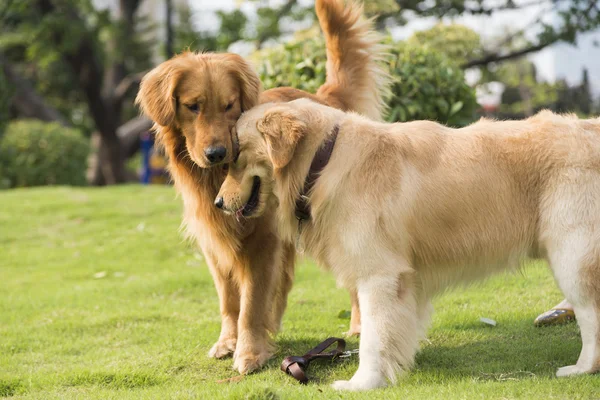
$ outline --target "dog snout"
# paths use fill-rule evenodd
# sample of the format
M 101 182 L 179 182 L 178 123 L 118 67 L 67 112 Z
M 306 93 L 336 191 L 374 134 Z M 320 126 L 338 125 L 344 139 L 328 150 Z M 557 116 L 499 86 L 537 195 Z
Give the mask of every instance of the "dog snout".
M 217 208 L 222 209 L 224 205 L 224 200 L 222 196 L 218 196 L 215 201 L 214 203 Z
M 211 164 L 215 164 L 220 162 L 223 161 L 226 155 L 227 151 L 225 147 L 223 146 L 211 146 L 206 149 L 205 150 L 205 155 L 207 159 Z

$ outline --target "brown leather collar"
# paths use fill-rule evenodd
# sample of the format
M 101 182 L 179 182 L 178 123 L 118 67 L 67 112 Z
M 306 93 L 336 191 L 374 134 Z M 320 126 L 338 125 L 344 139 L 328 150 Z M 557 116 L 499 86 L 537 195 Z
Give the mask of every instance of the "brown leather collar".
M 298 220 L 301 221 L 310 219 L 311 215 L 310 205 L 308 203 L 308 195 L 316 182 L 322 171 L 325 168 L 329 161 L 339 132 L 339 125 L 335 124 L 330 134 L 317 151 L 312 161 L 303 187 L 296 201 L 295 215 Z

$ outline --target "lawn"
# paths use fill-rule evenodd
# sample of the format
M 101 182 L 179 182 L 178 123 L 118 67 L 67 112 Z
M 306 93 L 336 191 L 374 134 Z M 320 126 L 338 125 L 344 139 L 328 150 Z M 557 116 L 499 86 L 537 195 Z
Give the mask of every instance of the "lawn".
M 231 368 L 231 360 L 211 360 L 205 356 L 220 331 L 217 297 L 201 254 L 181 239 L 178 231 L 182 203 L 170 187 L 123 186 L 105 189 L 44 188 L 0 192 L 0 397 L 47 399 L 91 398 L 96 399 L 193 398 L 304 399 L 321 398 L 368 399 L 413 399 L 536 398 L 557 399 L 600 398 L 600 376 L 558 379 L 553 376 L 558 367 L 575 363 L 581 346 L 577 325 L 536 329 L 531 324 L 537 314 L 562 299 L 544 263 L 530 263 L 521 274 L 499 276 L 469 289 L 459 289 L 438 298 L 428 342 L 423 343 L 414 370 L 399 380 L 397 387 L 365 393 L 336 393 L 328 387 L 333 380 L 350 378 L 358 364 L 357 356 L 341 361 L 311 366 L 309 374 L 318 379 L 303 387 L 278 370 L 283 356 L 299 355 L 329 336 L 338 336 L 347 328 L 348 320 L 339 317 L 341 311 L 349 308 L 348 293 L 336 287 L 332 276 L 319 270 L 310 260 L 300 260 L 282 332 L 275 338 L 280 352 L 263 370 L 238 381 L 218 382 L 237 375 Z M 498 326 L 492 327 L 479 322 L 480 316 L 496 320 Z M 351 339 L 348 347 L 357 348 L 358 340 Z

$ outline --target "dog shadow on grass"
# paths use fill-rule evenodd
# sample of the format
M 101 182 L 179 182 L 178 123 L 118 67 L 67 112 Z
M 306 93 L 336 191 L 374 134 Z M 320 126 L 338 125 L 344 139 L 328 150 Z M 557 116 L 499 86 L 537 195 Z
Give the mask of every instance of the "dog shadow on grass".
M 539 377 L 552 378 L 559 367 L 575 364 L 582 346 L 577 325 L 573 323 L 563 326 L 536 328 L 532 326 L 532 320 L 525 319 L 506 323 L 498 327 L 490 327 L 477 323 L 439 326 L 430 336 L 429 340 L 422 343 L 413 368 L 408 376 L 430 375 L 441 381 L 463 380 L 467 378 L 475 380 L 518 380 Z M 338 379 L 349 379 L 358 368 L 358 354 L 349 357 L 332 361 L 326 360 L 313 361 L 308 368 L 308 375 L 312 382 L 319 384 L 328 383 Z M 277 341 L 279 351 L 266 367 L 278 369 L 285 356 L 301 356 L 326 338 L 304 337 L 300 339 L 286 338 Z M 358 349 L 358 338 L 348 339 L 347 349 Z M 460 335 L 460 344 L 446 343 L 456 339 L 445 340 Z

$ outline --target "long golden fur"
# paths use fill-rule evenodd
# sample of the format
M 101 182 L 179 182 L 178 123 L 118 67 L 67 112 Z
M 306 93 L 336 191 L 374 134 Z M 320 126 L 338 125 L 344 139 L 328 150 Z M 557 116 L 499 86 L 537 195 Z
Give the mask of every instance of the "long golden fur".
M 219 295 L 222 324 L 220 337 L 208 354 L 212 357 L 221 358 L 233 353 L 235 367 L 241 374 L 260 368 L 271 356 L 273 349 L 270 333 L 275 333 L 279 327 L 293 279 L 295 249 L 292 244 L 285 244 L 277 237 L 273 212 L 266 212 L 259 218 L 249 220 L 227 217 L 212 204 L 226 174 L 226 167 L 236 156 L 236 141 L 235 124 L 241 113 L 260 103 L 307 98 L 345 110 L 354 110 L 375 119 L 380 119 L 383 108 L 382 94 L 386 90 L 388 77 L 378 63 L 385 54 L 385 48 L 378 44 L 379 37 L 372 32 L 370 23 L 361 18 L 361 8 L 353 3 L 345 7 L 340 0 L 316 0 L 316 12 L 325 35 L 327 50 L 327 80 L 315 95 L 291 88 L 279 88 L 261 92 L 259 79 L 245 60 L 234 54 L 184 53 L 161 64 L 144 77 L 137 100 L 142 110 L 155 121 L 158 143 L 165 147 L 169 160 L 169 169 L 177 189 L 184 201 L 183 223 L 189 236 L 195 239 L 204 253 Z M 354 312 L 351 331 L 358 331 L 358 314 Z
M 566 299 L 575 307 L 584 347 L 576 364 L 558 369 L 558 377 L 600 371 L 600 120 L 580 120 L 573 116 L 561 116 L 545 111 L 524 121 L 482 121 L 458 130 L 427 121 L 393 124 L 375 122 L 303 99 L 280 105 L 264 104 L 246 113 L 237 121 L 241 153 L 238 162 L 232 165 L 220 191 L 227 213 L 238 209 L 248 201 L 247 181 L 260 179 L 264 188 L 250 216 L 271 214 L 276 203 L 280 237 L 289 242 L 297 241 L 298 223 L 294 217 L 295 203 L 316 151 L 337 124 L 340 129 L 331 158 L 309 195 L 312 219 L 302 224 L 300 239 L 309 255 L 332 271 L 341 285 L 359 294 L 362 322 L 359 369 L 351 380 L 334 382 L 335 389 L 362 390 L 383 386 L 410 367 L 429 320 L 431 297 L 447 288 L 480 279 L 495 272 L 518 267 L 527 256 L 547 260 Z

